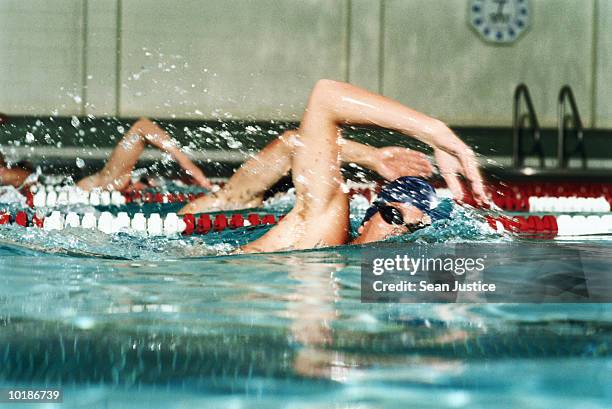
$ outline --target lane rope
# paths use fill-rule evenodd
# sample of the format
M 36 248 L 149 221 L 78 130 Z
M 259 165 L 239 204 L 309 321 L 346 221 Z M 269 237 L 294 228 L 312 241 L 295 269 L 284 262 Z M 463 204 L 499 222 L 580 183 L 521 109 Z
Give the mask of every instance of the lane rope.
M 127 212 L 120 212 L 116 216 L 109 212 L 102 212 L 98 217 L 93 213 L 87 213 L 81 216 L 74 212 L 64 213 L 55 210 L 47 217 L 36 215 L 30 218 L 26 211 L 21 211 L 13 215 L 7 212 L 0 213 L 0 225 L 13 224 L 25 227 L 37 227 L 46 230 L 61 230 L 71 227 L 75 228 L 96 229 L 108 234 L 122 232 L 144 234 L 151 236 L 172 235 L 181 234 L 186 235 L 201 234 L 261 225 L 274 225 L 283 218 L 270 214 L 261 215 L 256 213 L 244 214 L 240 213 L 226 214 L 220 213 L 215 215 L 205 214 L 198 215 L 188 214 L 181 217 L 174 213 L 167 214 L 163 219 L 159 213 L 153 213 L 147 217 L 142 213 L 136 213 L 131 219 Z M 505 233 L 536 238 L 549 239 L 566 236 L 595 235 L 612 234 L 612 214 L 605 215 L 571 215 L 517 216 L 513 217 L 501 216 L 486 216 L 485 218 L 491 228 L 501 234 Z
M 142 213 L 137 213 L 131 218 L 127 212 L 120 212 L 116 216 L 109 212 L 102 212 L 98 217 L 93 213 L 87 213 L 81 216 L 74 212 L 64 214 L 59 211 L 54 211 L 47 217 L 35 215 L 30 218 L 26 211 L 20 211 L 13 215 L 7 212 L 0 213 L 0 225 L 14 224 L 24 227 L 37 227 L 49 231 L 55 230 L 59 231 L 69 228 L 97 229 L 107 234 L 123 232 L 128 233 L 144 234 L 150 236 L 169 236 L 178 234 L 189 235 L 223 231 L 227 229 L 236 229 L 245 227 L 275 224 L 284 217 L 271 214 L 260 215 L 255 213 L 245 214 L 236 213 L 230 214 L 202 214 L 198 216 L 191 214 L 187 214 L 181 217 L 174 213 L 168 213 L 163 219 L 159 213 L 151 213 L 148 218 Z

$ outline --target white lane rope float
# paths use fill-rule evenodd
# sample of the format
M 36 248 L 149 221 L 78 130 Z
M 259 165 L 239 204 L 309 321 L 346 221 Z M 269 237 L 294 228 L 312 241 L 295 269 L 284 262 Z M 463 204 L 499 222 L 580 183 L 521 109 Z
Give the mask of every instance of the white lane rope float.
M 68 228 L 78 228 L 98 230 L 107 234 L 122 233 L 150 236 L 170 236 L 180 234 L 186 235 L 199 234 L 206 234 L 212 231 L 218 232 L 228 229 L 234 229 L 252 226 L 275 224 L 283 218 L 272 214 L 261 215 L 254 213 L 244 215 L 239 213 L 210 215 L 206 214 L 197 215 L 187 214 L 181 217 L 175 213 L 168 213 L 164 218 L 158 213 L 152 213 L 148 217 L 143 213 L 137 213 L 131 217 L 125 212 L 119 212 L 116 216 L 106 210 L 98 215 L 88 212 L 81 216 L 75 212 L 63 213 L 56 210 L 46 217 L 35 215 L 31 219 L 26 211 L 20 211 L 14 216 L 9 212 L 0 213 L 0 225 L 14 224 L 25 227 L 37 227 L 49 231 L 61 231 Z

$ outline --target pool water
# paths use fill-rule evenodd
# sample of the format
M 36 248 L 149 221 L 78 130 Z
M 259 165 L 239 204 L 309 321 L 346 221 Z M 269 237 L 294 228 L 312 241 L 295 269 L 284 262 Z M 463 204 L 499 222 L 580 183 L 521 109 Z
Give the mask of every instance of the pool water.
M 612 304 L 365 304 L 360 302 L 360 276 L 361 248 L 346 246 L 308 251 L 249 255 L 227 255 L 236 245 L 262 235 L 266 227 L 216 233 L 197 237 L 139 238 L 122 234 L 111 236 L 79 229 L 53 232 L 9 226 L 0 228 L 0 386 L 64 387 L 64 408 L 394 408 L 403 407 L 600 408 L 612 407 Z M 443 229 L 429 228 L 403 240 L 424 243 L 440 241 L 504 242 L 462 213 Z M 589 243 L 612 262 L 612 237 Z M 533 269 L 519 268 L 513 275 L 517 281 L 529 282 Z M 284 203 L 277 203 L 261 211 L 285 212 Z M 548 254 L 542 245 L 542 258 Z M 358 221 L 360 209 L 354 209 Z

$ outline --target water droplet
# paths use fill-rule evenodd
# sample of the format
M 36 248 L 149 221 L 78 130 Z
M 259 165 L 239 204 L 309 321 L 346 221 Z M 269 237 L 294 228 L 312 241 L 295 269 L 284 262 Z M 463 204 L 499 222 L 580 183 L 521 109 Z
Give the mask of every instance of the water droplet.
M 82 159 L 78 157 L 76 159 L 76 166 L 80 169 L 84 167 L 85 165 L 85 161 Z
M 229 138 L 227 139 L 228 145 L 228 147 L 232 149 L 237 149 L 242 147 L 243 146 L 242 142 L 239 141 L 233 138 Z
M 259 127 L 251 126 L 247 126 L 245 129 L 246 133 L 249 134 L 254 134 L 258 133 L 260 129 Z

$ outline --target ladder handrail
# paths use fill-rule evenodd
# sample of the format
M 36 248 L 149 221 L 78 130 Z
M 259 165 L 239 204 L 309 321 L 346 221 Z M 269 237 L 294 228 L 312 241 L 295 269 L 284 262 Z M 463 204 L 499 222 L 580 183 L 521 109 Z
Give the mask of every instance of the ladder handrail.
M 584 138 L 583 125 L 573 92 L 569 85 L 565 85 L 559 90 L 558 103 L 558 150 L 557 154 L 558 160 L 558 167 L 563 168 L 567 168 L 570 154 L 581 153 L 582 167 L 586 169 L 586 153 L 584 143 Z M 568 152 L 566 147 L 567 145 L 567 124 L 571 121 L 577 136 L 577 146 L 573 152 Z M 571 116 L 566 116 L 565 109 L 568 101 L 571 112 Z
M 540 127 L 536 112 L 533 105 L 529 90 L 526 84 L 520 83 L 515 89 L 513 101 L 513 164 L 516 168 L 524 165 L 524 152 L 522 151 L 523 139 L 523 126 L 526 119 L 528 118 L 534 140 L 534 146 L 531 153 L 537 153 L 539 158 L 540 167 L 544 168 L 544 154 L 542 149 Z M 521 115 L 521 99 L 524 100 L 527 110 L 527 114 Z

